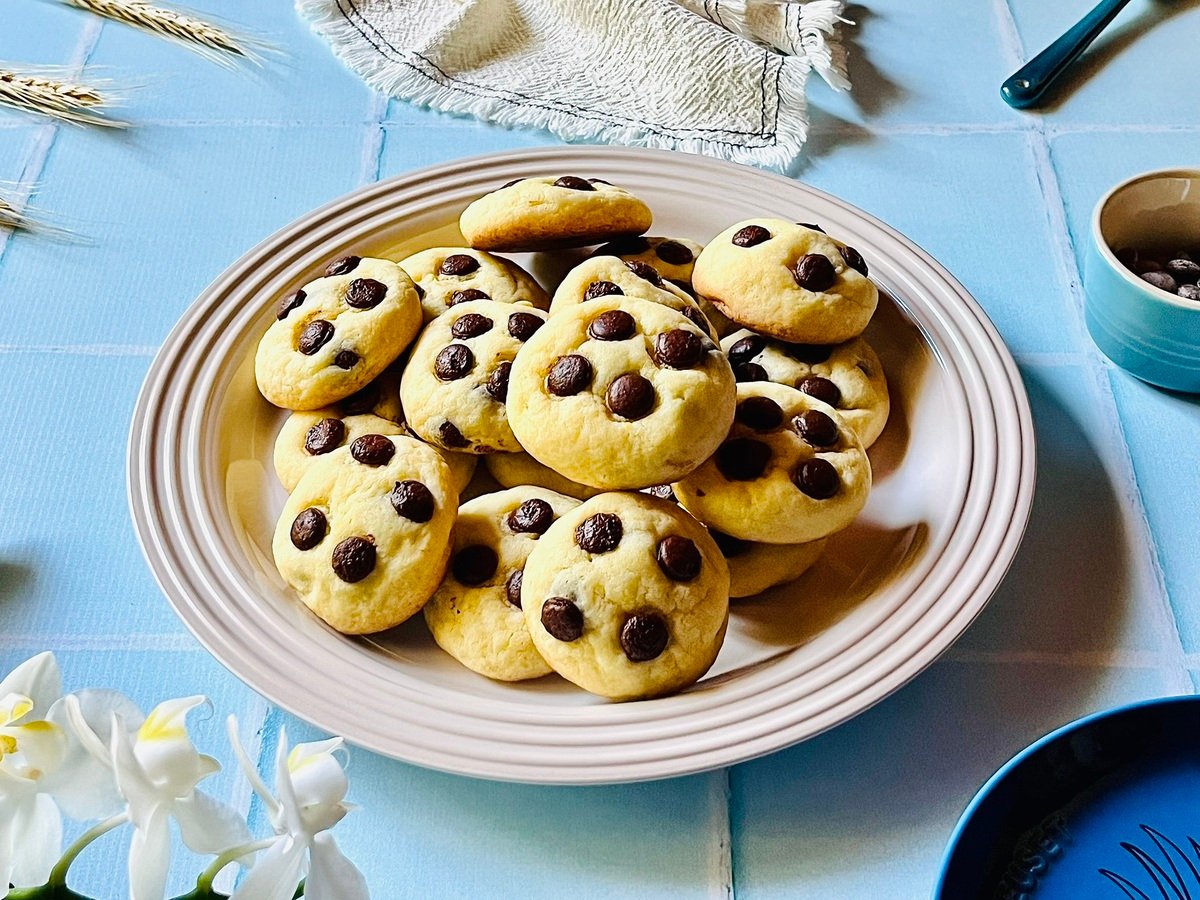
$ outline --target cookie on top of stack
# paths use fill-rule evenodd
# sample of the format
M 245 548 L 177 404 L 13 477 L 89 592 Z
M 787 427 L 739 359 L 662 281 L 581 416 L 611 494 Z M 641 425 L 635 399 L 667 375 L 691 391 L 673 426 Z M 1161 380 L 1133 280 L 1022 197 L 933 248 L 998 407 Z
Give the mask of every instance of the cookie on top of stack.
M 290 493 L 273 540 L 277 568 L 308 607 L 340 632 L 363 633 L 390 628 L 421 611 L 435 642 L 469 669 L 500 681 L 526 680 L 554 672 L 597 695 L 623 701 L 679 691 L 703 677 L 722 647 L 732 599 L 751 596 L 796 579 L 818 563 L 829 537 L 848 526 L 865 506 L 871 487 L 869 448 L 885 428 L 890 404 L 882 363 L 862 337 L 879 297 L 862 255 L 816 226 L 767 217 L 738 222 L 703 245 L 680 237 L 648 236 L 652 212 L 631 192 L 599 178 L 541 174 L 515 180 L 470 203 L 458 222 L 467 247 L 431 247 L 399 261 L 349 256 L 330 262 L 323 275 L 275 302 L 275 317 L 257 349 L 255 373 L 264 398 L 292 412 L 276 439 L 275 471 Z M 543 285 L 499 251 L 545 252 L 593 247 L 557 285 Z

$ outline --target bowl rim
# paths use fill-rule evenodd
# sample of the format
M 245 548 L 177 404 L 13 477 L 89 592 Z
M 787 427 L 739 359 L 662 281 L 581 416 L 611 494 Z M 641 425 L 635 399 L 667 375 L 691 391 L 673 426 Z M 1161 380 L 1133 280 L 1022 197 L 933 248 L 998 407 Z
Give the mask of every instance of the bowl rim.
M 1174 694 L 1138 700 L 1086 714 L 1049 731 L 1016 753 L 994 772 L 975 793 L 955 823 L 942 855 L 937 879 L 931 896 L 932 900 L 942 900 L 951 862 L 958 851 L 968 826 L 997 787 L 1030 758 L 1047 746 L 1101 721 L 1119 717 L 1147 708 L 1200 703 L 1200 694 Z
M 1097 202 L 1091 215 L 1091 237 L 1093 246 L 1104 261 L 1123 279 L 1138 290 L 1143 297 L 1196 313 L 1200 313 L 1200 302 L 1183 299 L 1145 281 L 1123 265 L 1101 232 L 1100 221 L 1105 209 L 1118 192 L 1142 182 L 1165 178 L 1185 178 L 1195 180 L 1200 186 L 1200 168 L 1173 167 L 1146 171 L 1123 180 L 1112 187 Z

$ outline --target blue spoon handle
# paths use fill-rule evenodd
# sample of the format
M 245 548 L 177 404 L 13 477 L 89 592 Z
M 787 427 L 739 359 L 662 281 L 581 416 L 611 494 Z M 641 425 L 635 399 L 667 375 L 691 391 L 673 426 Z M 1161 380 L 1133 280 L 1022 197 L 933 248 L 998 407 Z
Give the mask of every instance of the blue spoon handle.
M 1127 4 L 1130 0 L 1102 0 L 1086 16 L 1002 84 L 1001 93 L 1005 101 L 1014 108 L 1022 109 L 1034 106 L 1052 84 L 1080 55 Z

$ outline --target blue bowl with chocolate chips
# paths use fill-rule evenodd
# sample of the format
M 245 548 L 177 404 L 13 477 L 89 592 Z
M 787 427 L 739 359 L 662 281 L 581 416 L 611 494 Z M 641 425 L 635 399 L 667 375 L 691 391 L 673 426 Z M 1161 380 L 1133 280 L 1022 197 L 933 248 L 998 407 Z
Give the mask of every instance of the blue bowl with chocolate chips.
M 1119 366 L 1153 385 L 1184 392 L 1200 393 L 1200 169 L 1173 169 L 1144 173 L 1119 184 L 1099 201 L 1093 215 L 1085 268 L 1085 320 L 1091 336 L 1101 351 Z

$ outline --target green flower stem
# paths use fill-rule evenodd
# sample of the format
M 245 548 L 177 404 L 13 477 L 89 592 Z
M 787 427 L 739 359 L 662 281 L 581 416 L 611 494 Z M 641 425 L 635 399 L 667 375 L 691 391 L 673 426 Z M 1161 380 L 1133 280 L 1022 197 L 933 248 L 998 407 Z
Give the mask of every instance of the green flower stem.
M 86 832 L 68 848 L 52 870 L 46 885 L 54 889 L 66 887 L 68 870 L 78 856 L 88 845 L 115 828 L 127 822 L 129 818 L 127 813 L 120 813 L 94 826 Z
M 204 872 L 199 876 L 196 889 L 197 893 L 211 892 L 213 882 L 219 873 L 228 865 L 251 854 L 267 848 L 273 844 L 276 838 L 271 838 L 252 842 L 238 846 L 222 852 Z

